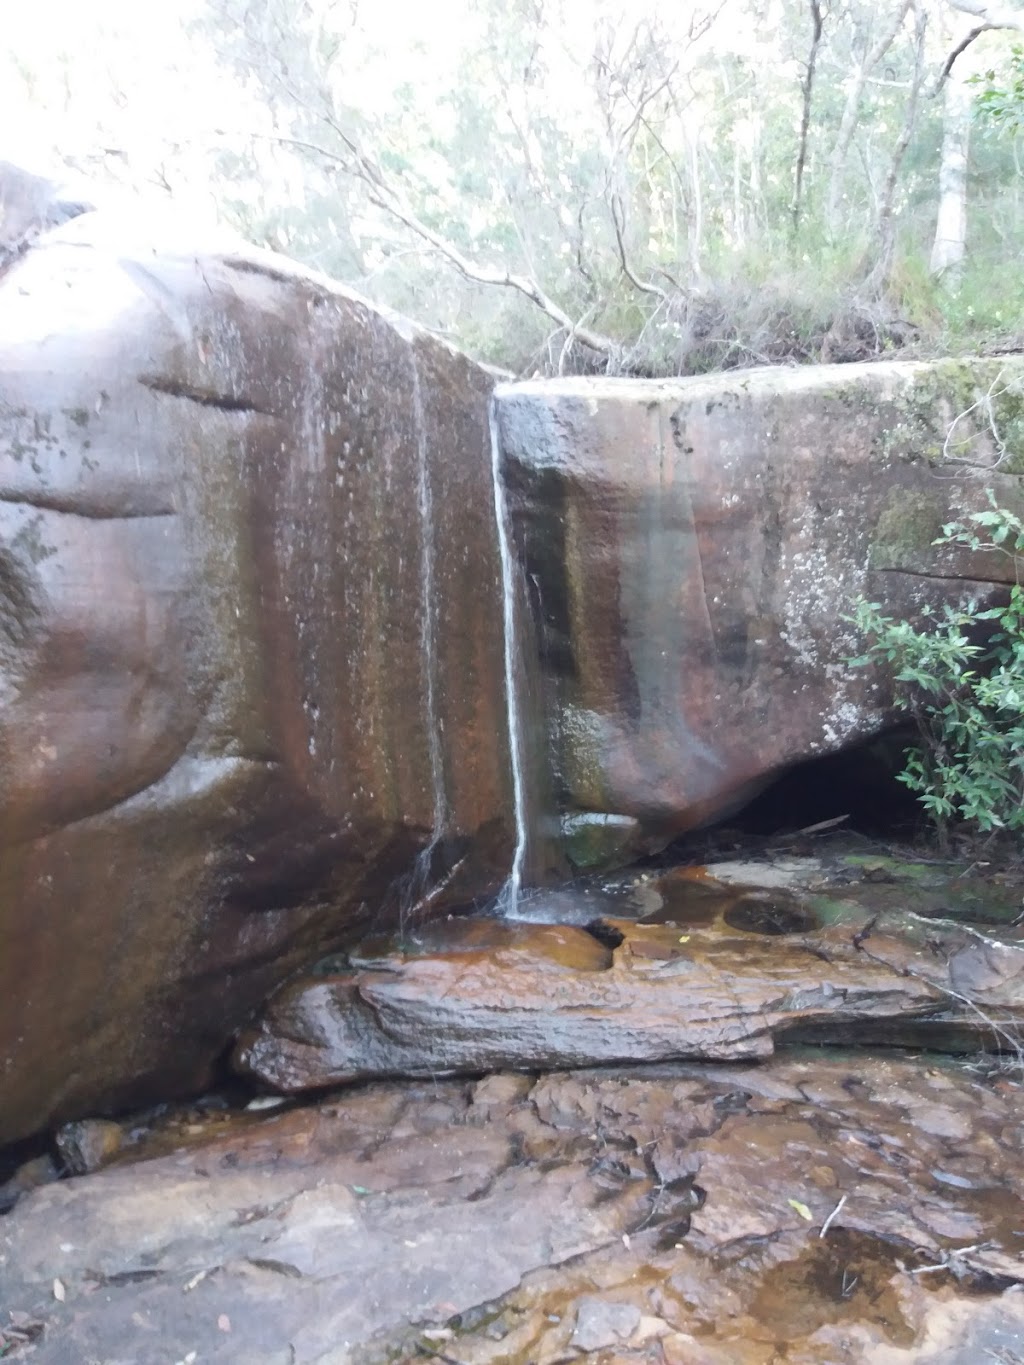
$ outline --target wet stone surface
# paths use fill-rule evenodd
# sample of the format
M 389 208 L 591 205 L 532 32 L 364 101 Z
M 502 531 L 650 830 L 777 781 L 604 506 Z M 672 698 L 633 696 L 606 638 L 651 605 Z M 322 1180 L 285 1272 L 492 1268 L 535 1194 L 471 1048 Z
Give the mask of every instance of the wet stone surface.
M 520 906 L 520 921 L 449 919 L 402 940 L 374 940 L 281 991 L 254 1026 L 242 1034 L 234 1058 L 240 1072 L 287 1094 L 372 1077 L 468 1074 L 507 1068 L 534 1070 L 635 1061 L 769 1057 L 780 1042 L 885 1043 L 963 1051 L 986 1047 L 1012 1050 L 1018 1024 L 1024 1020 L 1024 934 L 1018 925 L 1020 887 L 980 888 L 966 877 L 962 893 L 947 869 L 903 868 L 893 860 L 844 853 L 826 856 L 726 863 L 580 884 L 566 890 L 532 895 Z M 981 903 L 986 913 L 980 928 L 966 921 Z
M 757 1066 L 681 1064 L 359 1087 L 271 1116 L 211 1117 L 136 1146 L 134 1160 L 30 1193 L 0 1225 L 0 1291 L 7 1356 L 52 1365 L 97 1360 L 152 1365 L 183 1361 L 340 1365 L 438 1358 L 466 1365 L 549 1365 L 566 1360 L 831 1365 L 912 1361 L 956 1365 L 1024 1358 L 1024 1188 L 1019 1080 L 958 1062 L 804 1048 Z
M 13 1211 L 0 1221 L 0 1354 L 49 1365 L 360 1364 L 437 1359 L 457 1365 L 547 1365 L 578 1360 L 684 1365 L 1018 1364 L 1024 1360 L 1024 1207 L 1022 1085 L 1013 1049 L 1023 1005 L 1020 888 L 1012 878 L 898 860 L 834 840 L 814 855 L 625 874 L 523 899 L 520 922 L 451 919 L 419 927 L 403 941 L 369 940 L 281 995 L 238 1051 L 263 1049 L 256 1073 L 291 1090 L 390 1070 L 424 1078 L 355 1084 L 314 1099 L 237 1091 L 108 1121 L 67 1124 L 54 1145 L 67 1180 L 50 1157 L 27 1153 L 0 1195 Z M 886 1051 L 795 1046 L 797 1038 L 886 1043 Z M 964 1059 L 894 1052 L 899 1041 L 966 1050 Z M 983 1042 L 1003 1048 L 1003 1057 L 978 1060 Z M 679 1061 L 687 1051 L 731 1061 Z

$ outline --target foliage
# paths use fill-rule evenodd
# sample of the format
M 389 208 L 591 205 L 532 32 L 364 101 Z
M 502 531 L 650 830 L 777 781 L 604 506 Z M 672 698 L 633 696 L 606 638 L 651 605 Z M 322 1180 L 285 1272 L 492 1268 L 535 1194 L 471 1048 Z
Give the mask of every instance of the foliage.
M 974 78 L 975 85 L 983 86 L 976 101 L 979 114 L 1012 133 L 1019 134 L 1024 127 L 1024 48 L 1015 44 L 1011 49 L 1003 71 L 999 72 L 991 68 L 985 74 Z
M 152 186 L 215 212 L 249 238 L 338 277 L 378 302 L 406 313 L 479 357 L 517 371 L 683 374 L 779 361 L 857 360 L 902 349 L 916 355 L 1017 343 L 1024 296 L 1024 186 L 1014 138 L 1024 68 L 998 32 L 958 46 L 971 21 L 949 0 L 704 0 L 670 7 L 656 0 L 441 0 L 420 7 L 396 0 L 178 0 L 101 22 L 116 0 L 96 0 L 54 44 L 52 26 L 39 22 L 34 45 L 18 29 L 0 60 L 0 115 L 7 130 L 35 129 L 70 167 L 131 187 Z M 992 72 L 969 90 L 984 118 L 971 133 L 963 266 L 937 280 L 930 256 L 943 189 L 945 108 L 942 90 L 989 64 Z
M 950 821 L 959 820 L 983 832 L 1024 830 L 1024 591 L 1019 584 L 1011 587 L 1005 604 L 983 610 L 974 602 L 960 609 L 946 604 L 940 615 L 923 608 L 924 627 L 882 615 L 879 604 L 861 600 L 852 619 L 871 642 L 863 655 L 849 662 L 857 667 L 884 660 L 894 671 L 897 705 L 913 714 L 919 733 L 919 745 L 907 751 L 907 764 L 900 778 L 919 798 L 943 835 Z M 967 518 L 966 522 L 946 524 L 936 545 L 963 545 L 971 550 L 1008 555 L 1019 569 L 1024 555 L 1024 521 L 996 503 L 990 491 L 990 507 Z
M 234 74 L 257 90 L 270 119 L 250 159 L 250 188 L 231 198 L 230 211 L 245 232 L 326 268 L 484 357 L 517 371 L 682 374 L 771 362 L 864 359 L 908 346 L 955 351 L 1011 326 L 1006 267 L 1023 244 L 1012 150 L 990 147 L 970 256 L 955 294 L 928 277 L 938 185 L 942 101 L 924 98 L 948 52 L 941 0 L 852 0 L 818 8 L 804 0 L 707 0 L 670 10 L 652 0 L 626 6 L 619 0 L 446 0 L 426 28 L 380 32 L 372 9 L 304 0 L 209 0 L 199 33 Z M 303 184 L 304 208 L 285 224 L 274 177 Z

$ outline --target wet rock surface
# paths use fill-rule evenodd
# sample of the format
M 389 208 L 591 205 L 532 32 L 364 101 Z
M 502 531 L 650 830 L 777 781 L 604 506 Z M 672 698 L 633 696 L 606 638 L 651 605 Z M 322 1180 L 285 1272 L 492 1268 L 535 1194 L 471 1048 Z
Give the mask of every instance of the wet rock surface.
M 550 730 L 553 786 L 562 812 L 568 857 L 580 868 L 626 862 L 639 851 L 735 811 L 788 763 L 831 753 L 880 730 L 889 718 L 889 682 L 879 670 L 846 667 L 864 645 L 846 619 L 862 594 L 898 618 L 986 591 L 1006 570 L 993 557 L 938 549 L 933 543 L 943 524 L 983 506 L 986 484 L 951 463 L 937 476 L 949 423 L 995 385 L 1018 382 L 1024 367 L 1019 359 L 770 369 L 676 381 L 552 380 L 500 387 L 496 403 L 509 499 L 538 629 L 544 708 Z M 986 478 L 1002 505 L 1020 506 L 1019 478 L 995 469 Z M 966 434 L 979 464 L 999 462 L 981 420 Z
M 0 253 L 0 392 L 0 1144 L 81 1115 L 201 1090 L 229 1036 L 274 986 L 312 957 L 413 905 L 467 899 L 501 885 L 513 847 L 500 582 L 487 411 L 492 379 L 463 356 L 285 260 L 228 240 L 202 243 L 167 226 L 66 205 L 52 185 L 0 169 Z
M 931 897 L 921 878 L 886 869 L 885 859 L 793 859 L 676 870 L 643 880 L 556 894 L 552 914 L 565 917 L 574 900 L 577 924 L 546 923 L 547 897 L 530 897 L 522 910 L 534 922 L 452 921 L 423 929 L 416 942 L 369 944 L 349 955 L 350 970 L 298 980 L 276 996 L 255 1026 L 242 1034 L 234 1058 L 239 1069 L 275 1089 L 291 1092 L 373 1077 L 443 1075 L 509 1068 L 528 1070 L 684 1058 L 745 1059 L 769 1056 L 782 1041 L 877 1042 L 969 1050 L 983 1046 L 1011 1047 L 1024 1014 L 1024 932 L 1009 924 L 978 929 L 944 913 L 952 894 L 949 879 L 938 879 Z M 1007 888 L 986 903 L 1019 913 L 1019 888 Z
M 576 1360 L 826 1365 L 911 1362 L 966 1365 L 1024 1355 L 1024 1194 L 1019 1080 L 959 1063 L 806 1049 L 754 1066 L 668 1065 L 357 1088 L 273 1117 L 243 1116 L 179 1137 L 174 1150 L 140 1144 L 133 1161 L 31 1193 L 0 1225 L 0 1331 L 10 1354 L 48 1365 L 97 1360 L 159 1365 L 180 1360 L 337 1365 L 436 1357 L 469 1365 Z

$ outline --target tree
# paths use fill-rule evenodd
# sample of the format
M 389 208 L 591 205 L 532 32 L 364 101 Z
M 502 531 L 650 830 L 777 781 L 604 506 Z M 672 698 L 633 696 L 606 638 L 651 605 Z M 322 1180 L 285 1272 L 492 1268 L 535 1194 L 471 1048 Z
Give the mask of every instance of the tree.
M 939 200 L 935 235 L 930 260 L 930 269 L 950 288 L 957 288 L 961 281 L 967 241 L 967 198 L 970 136 L 974 105 L 974 87 L 982 68 L 973 45 L 982 34 L 996 30 L 1024 31 L 1024 13 L 1004 5 L 990 4 L 985 0 L 946 0 L 951 8 L 978 21 L 960 39 L 945 62 L 940 79 L 944 87 L 943 138 L 939 175 Z
M 864 48 L 848 86 L 840 127 L 830 159 L 826 222 L 830 234 L 834 237 L 838 231 L 843 185 L 843 175 L 853 139 L 860 118 L 862 102 L 867 82 L 893 44 L 911 7 L 911 0 L 901 0 L 891 14 L 879 16 L 882 22 L 875 33 L 875 26 L 870 21 L 865 25 Z

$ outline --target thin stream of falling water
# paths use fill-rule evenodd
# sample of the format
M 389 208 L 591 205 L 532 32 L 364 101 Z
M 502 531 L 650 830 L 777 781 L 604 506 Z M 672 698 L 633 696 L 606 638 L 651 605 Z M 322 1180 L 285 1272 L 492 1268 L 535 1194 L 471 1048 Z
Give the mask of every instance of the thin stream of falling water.
M 504 653 L 507 717 L 513 786 L 516 843 L 510 872 L 499 903 L 506 916 L 514 917 L 517 912 L 527 849 L 527 818 L 523 763 L 522 717 L 516 667 L 516 606 L 514 565 L 511 542 L 511 524 L 502 472 L 496 401 L 492 395 L 488 413 L 491 451 L 493 492 L 502 581 Z

